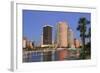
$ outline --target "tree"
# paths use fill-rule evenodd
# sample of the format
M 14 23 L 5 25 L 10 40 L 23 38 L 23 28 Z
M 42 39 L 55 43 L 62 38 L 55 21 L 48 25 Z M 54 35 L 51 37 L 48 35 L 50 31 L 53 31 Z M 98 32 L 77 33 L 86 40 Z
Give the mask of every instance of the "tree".
M 88 49 L 86 49 L 88 57 L 89 56 L 91 56 L 91 27 L 89 27 L 87 37 L 89 40 L 86 45 L 86 48 Z
M 89 27 L 88 31 L 88 35 L 87 35 L 89 39 L 90 44 L 91 42 L 91 28 Z
M 89 22 L 85 17 L 83 17 L 79 19 L 78 24 L 79 24 L 77 28 L 78 31 L 80 31 L 80 35 L 82 42 L 82 47 L 83 51 L 82 49 L 82 54 L 81 55 L 82 59 L 85 59 L 85 39 L 87 35 L 86 34 L 87 28 L 87 24 L 90 24 L 90 20 Z

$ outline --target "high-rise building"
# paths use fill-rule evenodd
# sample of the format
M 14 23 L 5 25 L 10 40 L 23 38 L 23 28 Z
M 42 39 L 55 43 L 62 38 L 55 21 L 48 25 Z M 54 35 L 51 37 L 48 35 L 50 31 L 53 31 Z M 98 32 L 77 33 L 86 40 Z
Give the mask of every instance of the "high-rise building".
M 43 45 L 51 45 L 52 43 L 52 26 L 46 25 L 43 27 Z
M 60 48 L 63 47 L 68 47 L 68 36 L 67 38 L 68 34 L 67 36 L 68 32 L 68 24 L 65 22 L 59 22 L 57 25 L 56 38 L 56 42 L 54 42 L 58 45 L 56 46 Z
M 74 34 L 71 28 L 68 28 L 68 44 L 69 48 L 75 48 L 74 41 Z

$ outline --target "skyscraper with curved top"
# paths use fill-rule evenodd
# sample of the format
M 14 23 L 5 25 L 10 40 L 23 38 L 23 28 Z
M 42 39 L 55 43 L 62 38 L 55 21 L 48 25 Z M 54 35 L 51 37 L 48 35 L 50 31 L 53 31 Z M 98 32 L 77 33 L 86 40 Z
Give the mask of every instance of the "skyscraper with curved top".
M 67 38 L 68 34 L 67 36 L 68 32 L 68 24 L 65 22 L 59 22 L 57 25 L 57 30 L 56 34 L 57 32 L 56 37 L 56 41 L 57 47 L 61 48 L 68 47 L 68 36 Z

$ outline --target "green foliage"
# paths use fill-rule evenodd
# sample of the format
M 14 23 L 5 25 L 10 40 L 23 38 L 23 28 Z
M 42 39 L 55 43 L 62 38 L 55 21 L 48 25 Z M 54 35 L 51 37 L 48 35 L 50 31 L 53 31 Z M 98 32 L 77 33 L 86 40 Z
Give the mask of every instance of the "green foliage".
M 83 47 L 80 57 L 81 59 L 85 59 L 86 57 L 86 52 L 85 54 L 87 46 L 85 44 L 85 40 L 86 38 L 91 36 L 91 28 L 89 28 L 88 36 L 86 33 L 87 31 L 87 24 L 90 24 L 90 20 L 89 22 L 85 17 L 83 17 L 79 19 L 78 24 L 79 24 L 77 28 L 77 29 L 80 33 L 80 35 L 82 42 L 82 49 Z

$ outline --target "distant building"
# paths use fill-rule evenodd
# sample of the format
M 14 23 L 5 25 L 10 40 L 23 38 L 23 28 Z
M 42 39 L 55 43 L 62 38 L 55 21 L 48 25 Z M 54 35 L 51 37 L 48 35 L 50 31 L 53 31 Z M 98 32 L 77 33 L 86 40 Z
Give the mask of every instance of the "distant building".
M 75 48 L 74 41 L 74 34 L 71 28 L 69 28 L 68 31 L 68 44 L 69 48 Z
M 78 39 L 74 39 L 75 48 L 79 48 L 80 46 L 81 45 L 79 40 Z
M 27 40 L 25 37 L 23 37 L 22 44 L 23 49 L 25 49 L 26 48 Z
M 41 39 L 40 37 L 41 41 L 40 45 L 42 46 L 43 44 L 43 34 L 41 34 Z
M 52 45 L 52 27 L 48 25 L 47 25 L 43 27 L 43 45 Z
M 34 47 L 34 43 L 31 41 L 29 41 L 29 45 L 30 49 L 33 49 Z
M 26 43 L 26 49 L 28 50 L 32 50 L 34 47 L 34 43 L 31 41 L 27 40 Z
M 67 38 L 68 34 L 67 36 L 68 32 L 68 24 L 65 22 L 59 22 L 57 25 L 56 38 L 56 42 L 55 42 L 57 45 L 57 47 L 68 47 L 68 36 Z

